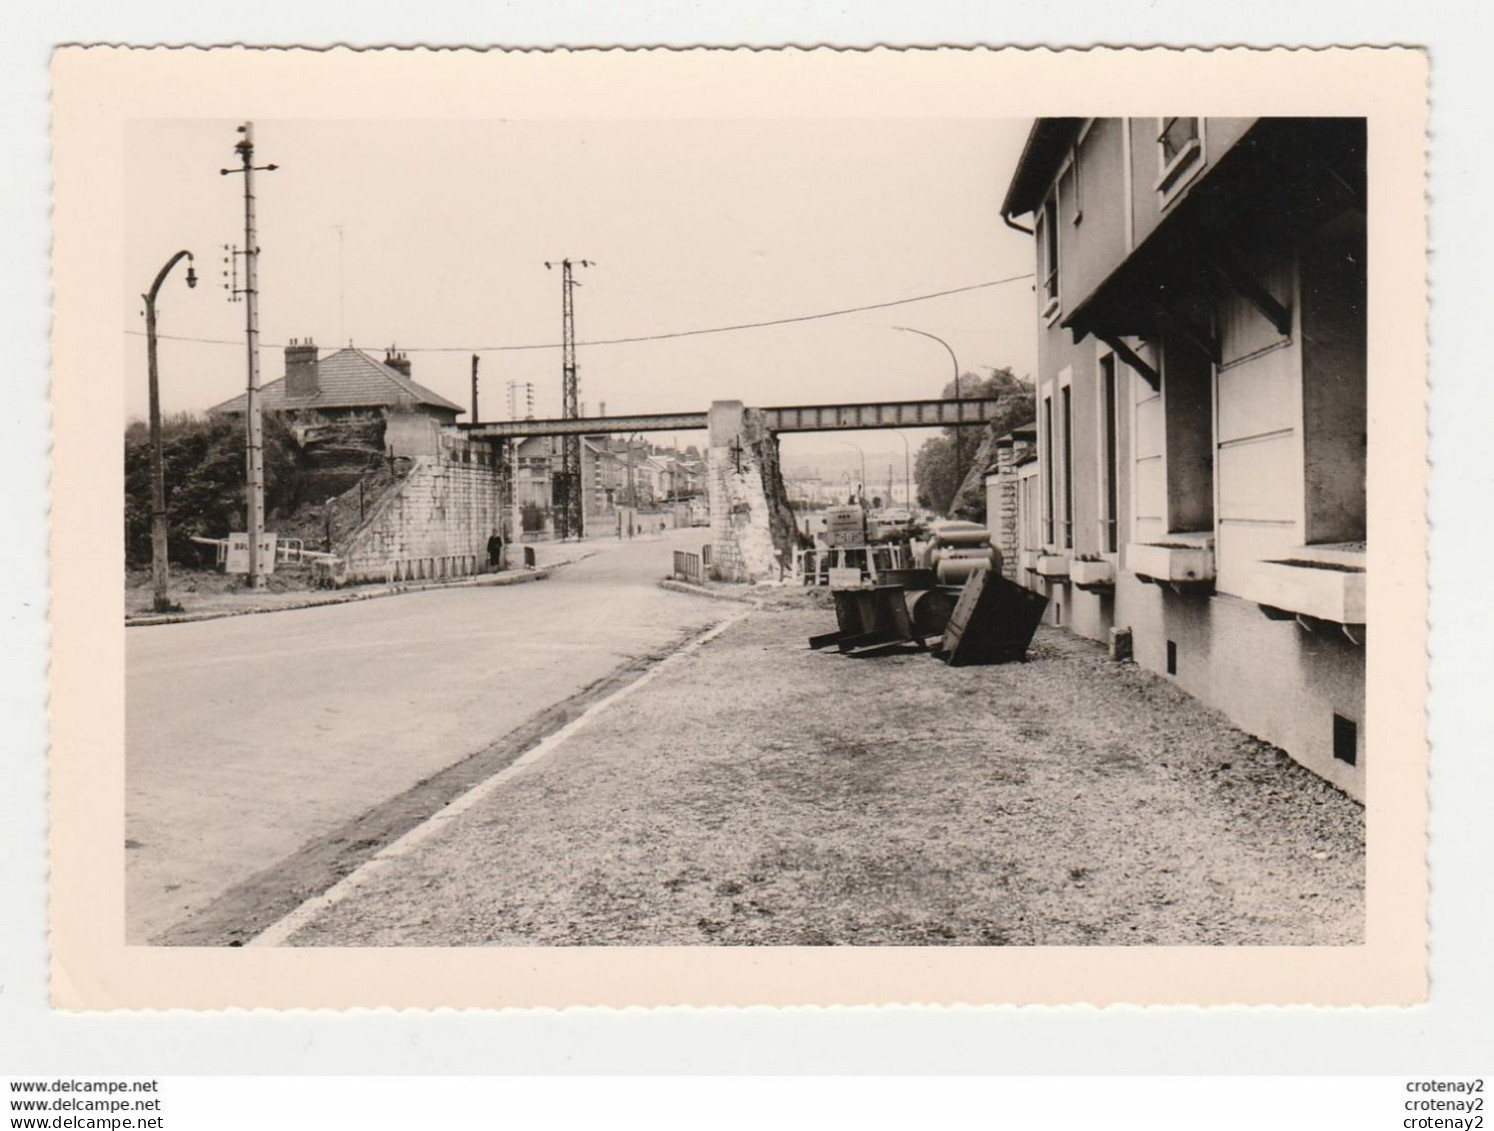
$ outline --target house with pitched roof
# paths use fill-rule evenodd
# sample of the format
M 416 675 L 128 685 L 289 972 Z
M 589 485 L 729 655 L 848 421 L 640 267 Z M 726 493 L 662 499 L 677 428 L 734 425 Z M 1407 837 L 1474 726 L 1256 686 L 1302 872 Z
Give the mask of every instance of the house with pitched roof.
M 310 340 L 293 339 L 285 349 L 285 377 L 262 386 L 260 400 L 263 411 L 282 413 L 301 431 L 314 434 L 315 429 L 340 422 L 383 422 L 383 444 L 388 454 L 410 456 L 434 453 L 440 428 L 454 423 L 463 408 L 413 380 L 408 356 L 389 350 L 382 361 L 352 346 L 321 357 L 319 348 Z M 246 412 L 247 394 L 241 394 L 208 410 L 211 415 L 236 416 Z

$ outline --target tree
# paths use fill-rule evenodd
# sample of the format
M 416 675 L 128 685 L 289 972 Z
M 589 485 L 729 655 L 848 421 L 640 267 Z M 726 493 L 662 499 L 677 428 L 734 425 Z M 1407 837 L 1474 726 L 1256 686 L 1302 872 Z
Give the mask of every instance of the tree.
M 988 469 L 990 441 L 1036 419 L 1033 386 L 1014 375 L 1010 368 L 991 368 L 988 378 L 965 372 L 958 383 L 960 400 L 998 398 L 1003 402 L 986 427 L 945 428 L 942 436 L 927 441 L 918 451 L 914 472 L 920 504 L 947 516 L 983 522 L 985 515 L 983 476 Z M 941 392 L 942 399 L 955 400 L 955 383 L 951 380 Z M 960 453 L 959 466 L 964 474 L 963 484 L 956 484 L 956 442 Z
M 191 541 L 194 535 L 217 538 L 244 527 L 245 439 L 242 420 L 181 414 L 162 420 L 162 451 L 168 523 L 168 549 L 172 562 L 211 565 L 214 552 Z M 125 435 L 125 550 L 127 564 L 148 564 L 151 552 L 150 516 L 149 435 L 144 422 L 128 424 Z M 297 505 L 301 478 L 300 450 L 290 429 L 277 413 L 264 416 L 264 458 L 267 511 L 287 510 Z

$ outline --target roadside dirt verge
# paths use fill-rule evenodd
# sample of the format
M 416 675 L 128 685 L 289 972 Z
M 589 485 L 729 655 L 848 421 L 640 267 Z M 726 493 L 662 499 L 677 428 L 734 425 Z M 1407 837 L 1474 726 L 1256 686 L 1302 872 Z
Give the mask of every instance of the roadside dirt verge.
M 863 659 L 809 652 L 805 638 L 828 627 L 828 613 L 787 595 L 738 624 L 633 696 L 601 713 L 546 760 L 524 770 L 411 852 L 387 863 L 350 897 L 316 917 L 290 940 L 297 945 L 1098 945 L 1340 945 L 1363 941 L 1363 808 L 1271 747 L 1247 736 L 1158 676 L 1109 661 L 1100 647 L 1056 629 L 1040 630 L 1027 664 L 951 669 L 920 653 Z

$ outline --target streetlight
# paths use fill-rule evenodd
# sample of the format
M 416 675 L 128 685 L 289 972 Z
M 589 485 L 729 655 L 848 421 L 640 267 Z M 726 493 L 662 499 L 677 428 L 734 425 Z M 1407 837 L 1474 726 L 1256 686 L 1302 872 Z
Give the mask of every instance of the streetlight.
M 157 274 L 149 290 L 144 296 L 147 339 L 149 386 L 149 430 L 151 450 L 151 482 L 153 607 L 156 612 L 169 612 L 171 605 L 167 592 L 168 580 L 167 517 L 165 503 L 157 353 L 156 304 L 157 295 L 169 272 L 183 257 L 189 261 L 186 281 L 189 288 L 194 288 L 197 280 L 191 251 L 181 250 L 171 257 Z
M 852 447 L 861 455 L 862 475 L 859 493 L 864 500 L 867 478 L 865 452 L 856 444 L 843 438 L 836 438 L 842 443 Z
M 905 498 L 904 502 L 911 512 L 912 504 L 911 479 L 911 458 L 909 442 L 904 432 L 900 430 L 895 430 L 894 434 L 898 436 L 904 444 L 905 448 Z M 889 499 L 889 505 L 893 502 Z
M 929 332 L 909 327 L 897 326 L 896 330 L 913 333 L 938 342 L 949 354 L 953 365 L 957 423 L 954 430 L 956 473 L 956 482 L 954 496 L 951 502 L 951 511 L 957 502 L 963 479 L 963 473 L 961 447 L 961 435 L 958 423 L 962 416 L 959 403 L 961 399 L 960 382 L 960 368 L 955 352 L 945 340 Z

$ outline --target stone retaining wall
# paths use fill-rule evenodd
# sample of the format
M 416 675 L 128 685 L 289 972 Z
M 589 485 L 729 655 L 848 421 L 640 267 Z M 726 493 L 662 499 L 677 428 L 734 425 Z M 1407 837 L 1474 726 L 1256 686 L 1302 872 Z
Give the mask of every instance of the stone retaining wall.
M 417 457 L 408 476 L 377 501 L 363 522 L 336 546 L 336 552 L 346 560 L 348 582 L 430 580 L 470 575 L 486 569 L 488 537 L 505 522 L 503 470 L 487 443 L 441 434 L 434 453 Z

